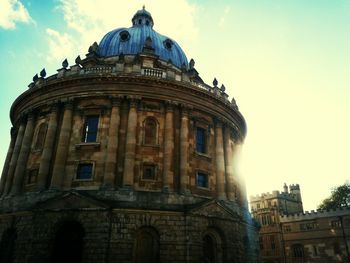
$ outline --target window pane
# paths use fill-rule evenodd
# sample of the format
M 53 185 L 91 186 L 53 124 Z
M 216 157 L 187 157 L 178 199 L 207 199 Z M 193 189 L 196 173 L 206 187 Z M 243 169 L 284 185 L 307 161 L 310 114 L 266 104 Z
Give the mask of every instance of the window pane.
M 198 128 L 197 126 L 196 131 L 196 151 L 200 153 L 206 153 L 206 134 L 204 129 L 202 128 Z
M 155 180 L 155 166 L 153 165 L 143 165 L 143 172 L 142 179 L 147 180 Z
M 86 119 L 84 127 L 84 131 L 83 142 L 96 142 L 97 138 L 97 136 L 99 117 L 97 116 L 88 116 Z
M 155 121 L 156 120 L 151 119 L 147 119 L 145 123 L 144 138 L 144 142 L 145 144 L 149 144 L 153 145 L 156 144 L 156 133 L 157 125 Z
M 200 187 L 208 188 L 208 175 L 204 173 L 199 172 L 198 174 L 197 172 L 197 186 Z
M 77 172 L 77 179 L 91 179 L 92 177 L 92 164 L 79 164 Z

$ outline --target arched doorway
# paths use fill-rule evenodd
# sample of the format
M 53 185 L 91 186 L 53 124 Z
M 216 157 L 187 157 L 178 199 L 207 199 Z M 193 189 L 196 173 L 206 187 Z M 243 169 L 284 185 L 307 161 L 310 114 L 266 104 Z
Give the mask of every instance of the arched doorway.
M 155 263 L 159 262 L 159 236 L 156 230 L 152 228 L 148 227 L 145 227 L 140 229 L 137 233 L 135 242 L 134 246 L 133 257 L 133 262 L 136 263 L 148 263 L 150 262 Z
M 221 236 L 217 231 L 213 229 L 209 229 L 205 234 L 203 237 L 202 241 L 203 255 L 202 261 L 208 263 L 222 263 L 223 261 L 223 247 L 222 243 L 223 241 Z
M 16 242 L 17 237 L 17 233 L 16 229 L 11 227 L 7 229 L 3 232 L 0 244 L 0 262 L 5 262 L 12 263 L 14 258 L 15 240 Z
M 85 232 L 81 224 L 75 221 L 66 221 L 61 224 L 56 233 L 54 241 L 51 259 L 51 263 L 63 263 L 61 262 L 70 263 L 80 263 L 82 259 L 83 245 L 83 240 Z
M 203 255 L 206 262 L 215 263 L 217 262 L 217 245 L 215 241 L 212 236 L 207 234 L 207 235 L 204 236 L 203 241 Z

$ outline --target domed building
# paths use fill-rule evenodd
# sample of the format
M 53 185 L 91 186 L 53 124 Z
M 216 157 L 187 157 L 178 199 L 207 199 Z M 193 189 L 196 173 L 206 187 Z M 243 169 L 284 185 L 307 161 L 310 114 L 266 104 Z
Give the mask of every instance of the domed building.
M 45 70 L 35 76 L 28 89 L 15 100 L 10 111 L 12 124 L 10 145 L 2 173 L 0 187 L 0 262 L 190 262 L 257 262 L 255 227 L 248 212 L 245 189 L 238 177 L 235 160 L 246 134 L 246 123 L 234 100 L 230 101 L 223 85 L 219 88 L 216 80 L 210 85 L 203 82 L 195 68 L 193 58 L 188 62 L 185 54 L 176 41 L 154 31 L 152 15 L 143 8 L 134 15 L 131 28 L 118 28 L 106 34 L 100 42 L 91 45 L 85 59 L 77 58 L 71 67 L 65 59 L 57 74 L 46 77 Z

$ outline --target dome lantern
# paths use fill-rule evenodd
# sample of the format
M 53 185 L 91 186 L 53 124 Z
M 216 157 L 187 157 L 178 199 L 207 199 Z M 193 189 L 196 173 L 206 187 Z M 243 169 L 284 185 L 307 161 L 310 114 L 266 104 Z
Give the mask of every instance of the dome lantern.
M 133 16 L 132 21 L 132 25 L 135 26 L 150 26 L 152 29 L 154 24 L 153 21 L 151 14 L 149 12 L 145 10 L 145 6 L 144 5 L 142 9 L 137 11 L 135 15 Z
M 107 57 L 118 56 L 122 53 L 125 55 L 136 55 L 142 53 L 148 37 L 152 39 L 152 47 L 154 50 L 154 54 L 164 61 L 171 61 L 171 64 L 180 69 L 182 69 L 184 64 L 187 69 L 188 63 L 186 55 L 176 41 L 166 36 L 160 34 L 153 29 L 154 22 L 150 13 L 143 8 L 138 10 L 132 19 L 132 27 L 128 28 L 118 28 L 111 31 L 103 37 L 98 46 L 97 54 L 102 57 Z

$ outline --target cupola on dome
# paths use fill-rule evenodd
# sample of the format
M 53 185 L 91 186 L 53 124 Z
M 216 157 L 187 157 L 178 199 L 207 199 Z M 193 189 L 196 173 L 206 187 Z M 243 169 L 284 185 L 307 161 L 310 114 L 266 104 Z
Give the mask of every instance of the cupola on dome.
M 99 45 L 98 54 L 103 57 L 116 56 L 121 54 L 128 55 L 135 55 L 141 53 L 146 45 L 147 46 L 154 50 L 154 54 L 164 61 L 168 61 L 179 68 L 188 66 L 188 62 L 185 54 L 179 45 L 172 39 L 160 34 L 153 29 L 154 22 L 150 13 L 144 8 L 136 12 L 132 19 L 132 27 L 128 28 L 118 28 L 106 34 L 102 39 Z

